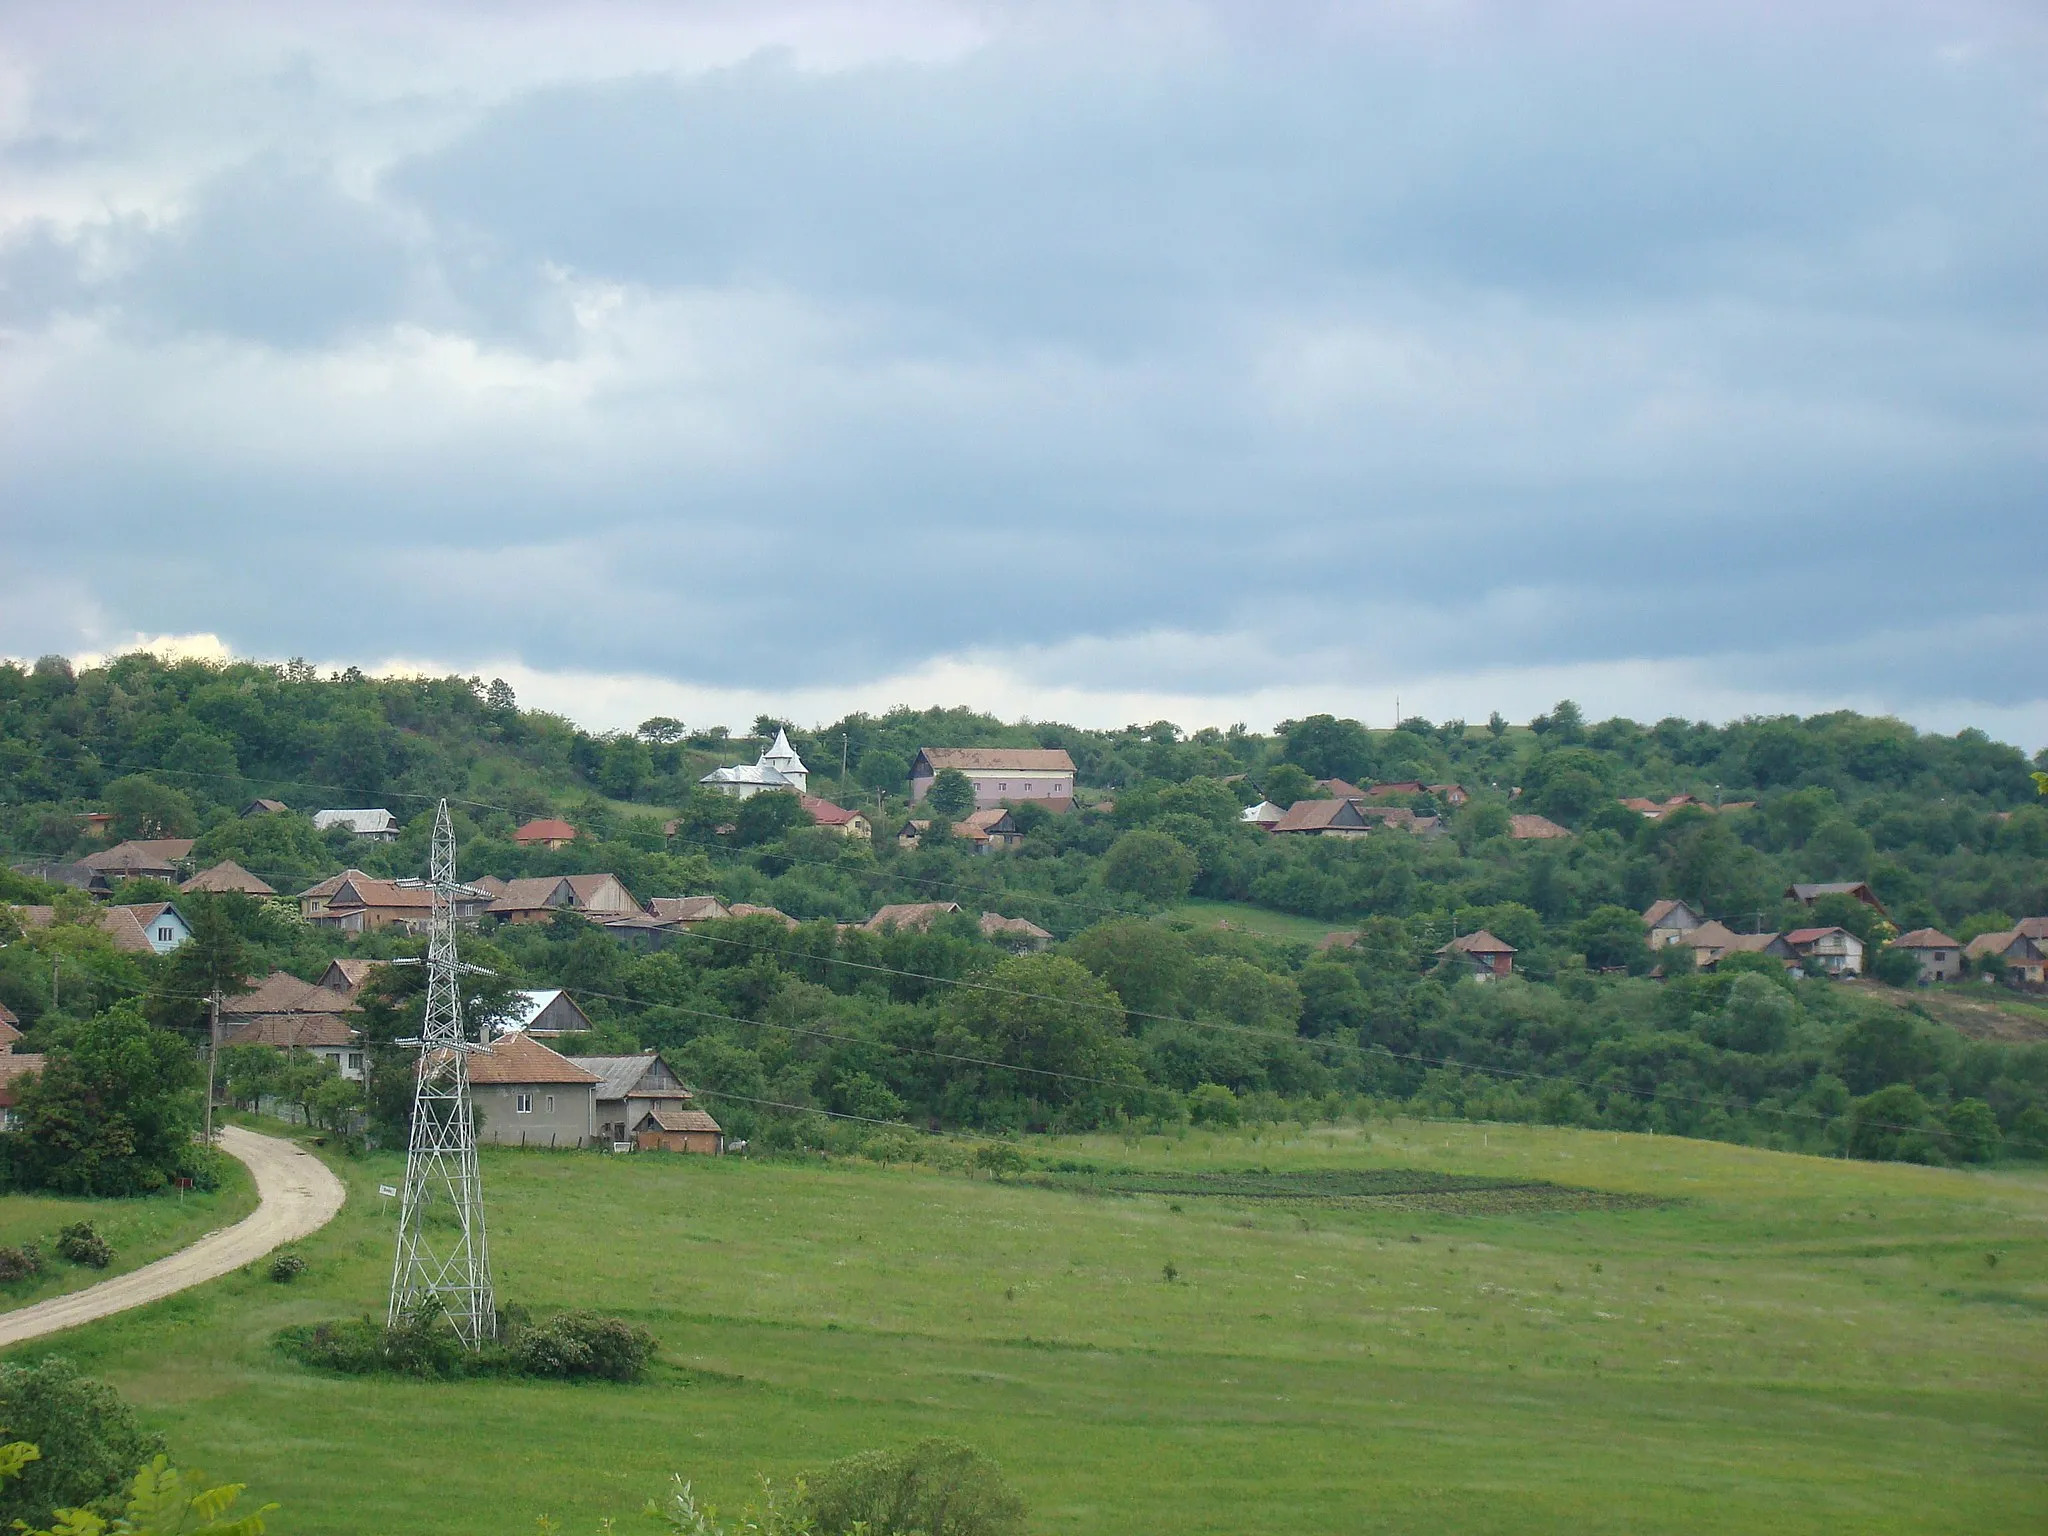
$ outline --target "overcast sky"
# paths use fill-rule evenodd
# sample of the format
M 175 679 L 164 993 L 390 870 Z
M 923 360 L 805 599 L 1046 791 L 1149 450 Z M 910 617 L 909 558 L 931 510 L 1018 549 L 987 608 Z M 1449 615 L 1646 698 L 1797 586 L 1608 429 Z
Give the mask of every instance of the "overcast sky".
M 1710 717 L 1851 706 L 2048 743 L 2048 28 L 2037 5 L 925 4 L 86 4 L 0 6 L 0 654 L 107 653 L 142 641 L 238 655 L 495 674 L 595 728 L 668 712 L 695 724 L 938 702 L 1101 725 L 1156 718 L 1262 727 L 1299 712 L 1525 718 L 1570 694 L 1590 712 Z

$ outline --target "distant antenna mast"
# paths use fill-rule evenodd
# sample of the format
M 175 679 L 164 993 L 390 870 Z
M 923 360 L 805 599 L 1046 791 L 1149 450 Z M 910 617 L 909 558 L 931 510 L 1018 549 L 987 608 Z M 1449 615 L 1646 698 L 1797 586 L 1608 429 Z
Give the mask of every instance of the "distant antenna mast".
M 497 1332 L 467 1061 L 470 1052 L 485 1048 L 464 1038 L 458 976 L 487 973 L 458 961 L 456 938 L 457 897 L 472 893 L 455 878 L 455 840 L 446 799 L 440 801 L 433 830 L 430 877 L 423 885 L 432 892 L 425 1015 L 421 1038 L 398 1042 L 420 1050 L 398 1236 L 387 1317 L 393 1325 L 429 1298 L 439 1303 L 465 1345 L 472 1349 Z M 401 882 L 418 889 L 423 882 Z

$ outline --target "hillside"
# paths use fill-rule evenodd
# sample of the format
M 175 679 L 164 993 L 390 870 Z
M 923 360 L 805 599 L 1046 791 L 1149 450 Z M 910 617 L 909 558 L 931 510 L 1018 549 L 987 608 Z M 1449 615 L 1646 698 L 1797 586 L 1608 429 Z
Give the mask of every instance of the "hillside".
M 629 1315 L 661 1340 L 663 1362 L 643 1385 L 400 1382 L 333 1377 L 290 1364 L 267 1341 L 284 1324 L 378 1309 L 388 1280 L 390 1224 L 375 1187 L 397 1177 L 392 1156 L 335 1163 L 353 1192 L 336 1222 L 303 1246 L 310 1271 L 288 1288 L 248 1274 L 67 1337 L 66 1353 L 119 1384 L 182 1461 L 224 1471 L 281 1506 L 277 1532 L 530 1530 L 542 1512 L 577 1534 L 611 1514 L 627 1529 L 674 1472 L 729 1512 L 755 1493 L 756 1472 L 784 1479 L 833 1457 L 937 1433 L 962 1437 L 994 1456 L 1027 1498 L 1036 1532 L 1427 1530 L 1446 1533 L 2019 1532 L 2048 1522 L 2048 1457 L 2042 1441 L 2048 1197 L 2038 1177 L 1835 1163 L 1663 1138 L 1396 1122 L 1251 1135 L 1070 1139 L 1031 1148 L 1038 1183 L 970 1177 L 956 1167 L 485 1152 L 483 1170 L 501 1295 L 537 1309 L 586 1305 Z M 1343 1172 L 1401 1185 L 1451 1175 L 1522 1185 L 1537 1180 L 1629 1197 L 1629 1208 L 1495 1209 L 1397 1197 L 1252 1200 L 1223 1193 L 1246 1168 L 1315 1185 Z M 1174 1176 L 1194 1192 L 1111 1196 L 1063 1186 L 1062 1163 Z
M 1646 1129 L 1870 1156 L 1961 1160 L 2048 1152 L 2048 1052 L 2019 1032 L 1974 1042 L 1902 993 L 1794 978 L 1762 955 L 1734 955 L 1712 974 L 1655 976 L 1639 913 L 1659 898 L 1683 898 L 1740 931 L 1837 923 L 1874 945 L 1896 928 L 1944 925 L 1960 939 L 2048 909 L 2048 828 L 2020 753 L 1971 731 L 1944 738 L 1849 714 L 1731 724 L 1584 722 L 1568 703 L 1527 725 L 1411 722 L 1380 733 L 1320 715 L 1271 734 L 1007 725 L 963 711 L 900 712 L 793 733 L 818 793 L 867 808 L 879 832 L 870 844 L 808 826 L 784 794 L 735 803 L 695 786 L 710 764 L 752 761 L 760 745 L 667 720 L 609 739 L 518 707 L 501 683 L 315 675 L 307 667 L 211 666 L 133 656 L 78 674 L 57 660 L 0 669 L 0 821 L 14 861 L 72 859 L 96 846 L 81 815 L 110 813 L 110 836 L 194 837 L 191 867 L 230 857 L 287 895 L 346 867 L 410 876 L 425 865 L 428 805 L 443 794 L 454 803 L 467 877 L 614 872 L 636 900 L 707 893 L 788 913 L 663 934 L 651 951 L 578 919 L 488 926 L 469 949 L 507 987 L 570 986 L 598 1024 L 598 1046 L 669 1050 L 737 1133 L 789 1144 L 845 1138 L 861 1118 L 1033 1129 L 1279 1115 L 1311 1103 L 1406 1104 L 1438 1114 Z M 1113 809 L 1019 810 L 1017 846 L 981 854 L 948 836 L 897 847 L 907 765 L 919 745 L 1059 745 Z M 197 1014 L 163 980 L 171 961 L 118 952 L 60 908 L 58 923 L 0 951 L 0 999 L 34 1031 L 143 994 L 160 1022 L 191 1028 Z M 301 924 L 291 904 L 228 901 L 252 967 L 315 976 L 336 953 L 392 957 L 415 946 L 395 929 L 356 938 Z M 1413 784 L 1370 802 L 1400 816 L 1357 838 L 1273 835 L 1239 819 L 1248 802 L 1318 795 L 1317 779 Z M 404 826 L 388 844 L 313 829 L 311 809 L 388 806 Z M 981 933 L 983 911 L 1034 921 L 1060 942 L 1051 954 L 1016 956 Z M 964 909 L 917 932 L 851 928 L 885 903 L 936 901 Z M 1481 930 L 1512 950 L 1511 977 L 1483 986 L 1448 942 Z M 558 851 L 515 845 L 518 824 L 545 811 L 570 819 L 578 838 Z M 1867 880 L 1890 918 L 1847 896 L 1788 902 L 1792 881 Z M 370 998 L 370 1045 L 404 1034 L 403 990 Z M 13 875 L 12 900 L 55 900 L 50 888 Z M 293 809 L 242 817 L 258 795 Z M 371 1105 L 388 1135 L 403 1105 Z M 176 893 L 134 881 L 132 899 Z

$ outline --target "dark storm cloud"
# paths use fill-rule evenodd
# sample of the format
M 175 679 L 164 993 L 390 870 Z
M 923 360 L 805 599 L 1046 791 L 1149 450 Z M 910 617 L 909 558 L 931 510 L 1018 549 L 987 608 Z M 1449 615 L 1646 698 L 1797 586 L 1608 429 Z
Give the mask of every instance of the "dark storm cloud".
M 1227 693 L 1297 657 L 1338 677 L 1718 658 L 1733 692 L 1841 689 L 1846 656 L 1868 659 L 1857 684 L 1907 708 L 1967 696 L 2015 706 L 2038 698 L 2039 604 L 2026 562 L 1970 557 L 2038 536 L 2048 224 L 2039 39 L 1991 10 L 1968 47 L 1914 13 L 1723 26 L 1633 23 L 1551 36 L 1526 26 L 1300 28 L 1241 47 L 995 43 L 948 62 L 809 69 L 782 55 L 527 88 L 366 168 L 347 142 L 250 144 L 156 216 L 19 219 L 0 259 L 9 318 L 52 375 L 30 412 L 50 429 L 8 470 L 5 536 L 22 570 L 78 572 L 92 526 L 145 498 L 180 510 L 179 550 L 94 560 L 80 603 L 140 631 L 216 630 L 261 653 L 517 655 L 530 665 L 774 684 L 871 678 L 960 651 L 1022 654 L 1079 636 L 1234 635 L 1225 653 L 1127 648 L 1116 684 Z M 147 382 L 114 382 L 95 421 L 67 411 L 138 353 L 161 365 Z M 0 615 L 0 650 L 65 643 L 16 633 Z

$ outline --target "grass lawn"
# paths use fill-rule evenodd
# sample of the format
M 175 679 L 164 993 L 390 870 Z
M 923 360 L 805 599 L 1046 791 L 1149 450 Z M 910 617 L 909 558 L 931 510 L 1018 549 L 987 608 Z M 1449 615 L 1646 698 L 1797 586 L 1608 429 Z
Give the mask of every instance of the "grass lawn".
M 229 1158 L 221 1189 L 211 1192 L 192 1191 L 134 1199 L 75 1199 L 13 1193 L 0 1198 L 0 1245 L 13 1246 L 35 1241 L 42 1253 L 46 1267 L 35 1279 L 0 1285 L 0 1311 L 7 1311 L 85 1287 L 151 1263 L 213 1230 L 234 1224 L 256 1207 L 255 1187 L 245 1167 Z M 96 1270 L 56 1258 L 53 1243 L 60 1228 L 81 1220 L 89 1222 L 114 1248 L 114 1260 L 106 1270 Z
M 959 1435 L 1000 1459 L 1045 1533 L 1908 1531 L 1982 1533 L 2048 1530 L 2048 1174 L 1852 1164 L 1679 1140 L 1553 1130 L 1397 1122 L 1274 1133 L 1032 1143 L 1029 1152 L 1176 1171 L 1426 1169 L 1663 1197 L 1646 1207 L 1471 1216 L 1394 1201 L 1315 1203 L 1201 1195 L 1101 1195 L 915 1169 L 486 1150 L 483 1161 L 501 1297 L 535 1307 L 595 1306 L 640 1319 L 662 1339 L 665 1361 L 645 1385 L 437 1384 L 328 1378 L 283 1361 L 267 1342 L 282 1323 L 382 1309 L 393 1215 L 374 1193 L 399 1161 L 338 1162 L 352 1197 L 335 1224 L 303 1246 L 311 1271 L 290 1287 L 247 1273 L 64 1337 L 60 1348 L 125 1391 L 181 1458 L 283 1503 L 277 1533 L 528 1531 L 544 1510 L 574 1535 L 615 1514 L 624 1532 L 652 1528 L 633 1512 L 679 1470 L 722 1505 L 737 1505 L 759 1471 L 782 1477 L 829 1458 L 934 1433 Z
M 1270 911 L 1250 904 L 1190 897 L 1166 912 L 1168 918 L 1190 922 L 1200 927 L 1212 927 L 1223 921 L 1233 928 L 1266 938 L 1314 944 L 1333 932 L 1351 931 L 1355 926 Z

